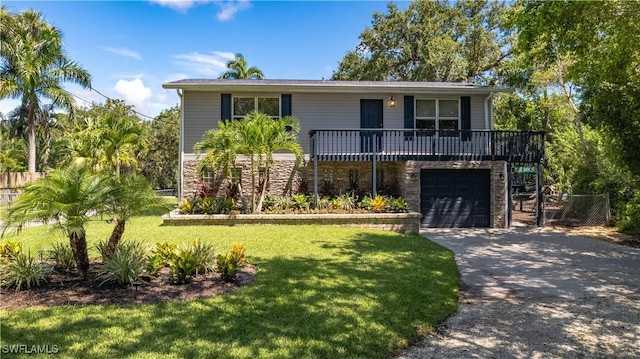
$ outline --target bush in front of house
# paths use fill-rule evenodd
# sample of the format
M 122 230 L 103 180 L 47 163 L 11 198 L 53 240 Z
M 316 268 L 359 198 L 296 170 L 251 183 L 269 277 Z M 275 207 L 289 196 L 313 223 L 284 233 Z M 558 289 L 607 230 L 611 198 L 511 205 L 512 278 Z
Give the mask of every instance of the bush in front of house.
M 332 197 L 319 197 L 316 209 L 313 208 L 313 196 L 302 194 L 294 194 L 290 196 L 268 196 L 264 199 L 262 213 L 269 214 L 339 213 L 406 213 L 410 210 L 407 201 L 402 197 L 385 196 L 381 195 L 373 197 L 366 195 L 361 198 L 351 192 Z M 235 200 L 228 197 L 197 197 L 186 199 L 179 205 L 179 214 L 220 214 L 243 213 L 236 206 Z

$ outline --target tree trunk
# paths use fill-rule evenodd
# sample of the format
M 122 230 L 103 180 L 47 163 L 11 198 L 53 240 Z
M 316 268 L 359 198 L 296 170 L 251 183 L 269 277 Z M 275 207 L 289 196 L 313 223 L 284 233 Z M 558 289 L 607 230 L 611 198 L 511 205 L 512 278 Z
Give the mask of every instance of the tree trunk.
M 69 238 L 72 250 L 78 269 L 82 275 L 83 279 L 87 279 L 89 267 L 89 261 L 87 247 L 86 238 L 84 234 L 84 230 L 82 230 L 82 234 L 79 235 L 75 233 L 70 234 Z
M 260 196 L 259 201 L 256 207 L 256 212 L 258 213 L 262 211 L 262 206 L 265 196 L 268 183 L 269 173 L 269 168 L 265 169 L 265 177 L 263 181 Z
M 105 249 L 105 257 L 109 259 L 116 249 L 118 244 L 122 237 L 125 230 L 125 221 L 121 219 L 116 219 L 116 225 L 113 230 Z
M 35 122 L 35 103 L 30 103 L 28 110 L 28 169 L 29 173 L 36 173 L 36 145 Z
M 256 203 L 255 198 L 255 189 L 256 185 L 255 181 L 256 173 L 254 166 L 254 159 L 252 154 L 251 163 L 251 175 L 252 179 L 251 198 L 251 212 L 255 214 L 255 207 Z

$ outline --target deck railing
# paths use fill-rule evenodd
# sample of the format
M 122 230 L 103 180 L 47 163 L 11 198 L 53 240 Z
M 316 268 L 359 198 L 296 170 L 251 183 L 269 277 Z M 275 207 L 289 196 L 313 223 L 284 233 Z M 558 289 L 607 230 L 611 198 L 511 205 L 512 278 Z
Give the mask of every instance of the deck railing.
M 409 160 L 432 161 L 464 160 L 469 161 L 490 161 L 503 160 L 513 162 L 540 163 L 544 155 L 544 132 L 521 131 L 459 130 L 455 131 L 433 130 L 388 129 L 321 129 L 310 131 L 311 158 L 320 161 L 372 161 L 404 161 Z

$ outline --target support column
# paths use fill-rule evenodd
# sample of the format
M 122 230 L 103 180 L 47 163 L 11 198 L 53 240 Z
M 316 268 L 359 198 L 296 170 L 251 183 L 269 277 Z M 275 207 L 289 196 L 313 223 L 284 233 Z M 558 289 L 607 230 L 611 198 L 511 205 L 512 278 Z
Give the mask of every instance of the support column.
M 377 195 L 377 171 L 376 167 L 377 165 L 376 161 L 377 149 L 374 149 L 372 153 L 372 196 L 374 199 Z M 376 134 L 374 133 L 372 137 L 374 146 L 378 143 L 377 142 Z

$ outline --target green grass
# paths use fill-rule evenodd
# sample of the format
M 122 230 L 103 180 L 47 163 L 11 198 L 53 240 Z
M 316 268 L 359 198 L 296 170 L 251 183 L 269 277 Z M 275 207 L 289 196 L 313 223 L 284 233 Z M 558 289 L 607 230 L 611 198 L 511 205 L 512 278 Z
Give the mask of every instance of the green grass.
M 153 243 L 158 241 L 189 242 L 197 238 L 213 243 L 220 252 L 227 252 L 237 240 L 245 244 L 249 261 L 259 268 L 254 284 L 215 298 L 136 306 L 132 305 L 36 308 L 17 311 L 1 311 L 1 345 L 19 344 L 59 346 L 59 357 L 138 358 L 383 358 L 393 355 L 423 334 L 427 333 L 456 309 L 458 289 L 457 269 L 451 252 L 419 236 L 360 229 L 323 226 L 255 226 L 211 227 L 205 226 L 163 227 L 159 218 L 145 217 L 134 220 L 127 228 L 125 237 Z M 51 236 L 43 227 L 26 229 L 16 238 L 33 253 L 46 246 Z M 88 226 L 88 238 L 93 243 L 108 236 L 112 226 L 97 220 Z

